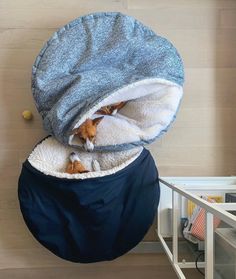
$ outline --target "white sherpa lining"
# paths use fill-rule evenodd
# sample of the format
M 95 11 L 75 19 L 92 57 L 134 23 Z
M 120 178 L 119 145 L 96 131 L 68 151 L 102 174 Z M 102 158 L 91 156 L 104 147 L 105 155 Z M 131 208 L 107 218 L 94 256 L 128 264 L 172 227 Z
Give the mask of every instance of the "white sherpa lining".
M 91 153 L 83 151 L 79 151 L 67 146 L 65 146 L 60 143 L 52 137 L 47 138 L 37 145 L 30 155 L 28 159 L 29 163 L 35 168 L 45 174 L 53 176 L 60 178 L 77 179 L 83 179 L 106 176 L 107 175 L 113 174 L 123 169 L 134 161 L 141 153 L 143 149 L 142 147 L 134 148 L 126 151 L 116 152 L 105 152 L 101 153 L 95 152 Z M 68 162 L 69 156 L 72 151 L 78 152 L 82 163 L 90 172 L 81 174 L 69 174 L 65 173 L 65 169 Z M 92 166 L 92 160 L 96 160 L 100 163 L 101 171 L 93 171 Z
M 104 116 L 104 118 L 97 127 L 96 146 L 103 146 L 120 144 L 151 140 L 156 137 L 169 126 L 176 114 L 183 92 L 182 87 L 172 82 L 162 79 L 147 79 L 133 83 L 115 92 L 96 105 L 84 115 L 82 118 L 78 119 L 74 128 L 78 127 L 87 119 L 102 116 L 94 113 L 103 106 L 123 101 L 129 101 L 115 116 Z M 69 144 L 83 146 L 78 136 L 71 135 L 69 139 Z

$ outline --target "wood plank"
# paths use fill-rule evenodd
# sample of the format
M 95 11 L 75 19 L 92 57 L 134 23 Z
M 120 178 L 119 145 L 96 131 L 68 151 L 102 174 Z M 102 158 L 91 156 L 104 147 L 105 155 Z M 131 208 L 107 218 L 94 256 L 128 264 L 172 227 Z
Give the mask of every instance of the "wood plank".
M 159 170 L 159 173 L 163 176 L 191 176 L 195 177 L 200 176 L 230 176 L 235 175 L 235 165 L 225 166 L 222 161 L 222 165 L 206 165 L 208 166 L 202 165 L 203 164 L 197 166 L 195 165 L 185 165 L 187 164 L 182 165 L 178 164 L 170 165 L 171 164 L 165 165 L 161 165 L 157 157 L 157 162 Z M 191 150 L 186 149 L 185 152 L 191 152 Z
M 157 237 L 156 230 L 157 226 L 156 222 L 156 218 L 155 218 L 153 223 L 152 225 L 148 231 L 143 239 L 143 241 L 151 242 L 155 241 L 159 241 Z
M 96 266 L 96 268 L 86 266 L 82 266 L 75 268 L 56 268 L 38 269 L 8 270 L 0 271 L 0 276 L 5 276 L 5 278 L 20 279 L 35 278 L 40 278 L 45 277 L 49 279 L 55 278 L 69 278 L 71 279 L 80 277 L 86 279 L 94 278 L 109 279 L 107 278 L 119 279 L 121 278 L 126 279 L 133 278 L 142 279 L 148 276 L 148 278 L 152 279 L 160 277 L 161 278 L 165 277 L 169 279 L 173 279 L 177 278 L 173 270 L 166 268 L 166 266 L 150 265 L 148 266 L 136 266 L 135 269 L 131 267 L 121 266 L 118 267 L 114 266 L 111 267 L 107 266 Z
M 199 29 L 174 29 L 160 28 L 157 31 L 159 35 L 165 37 L 172 42 L 179 52 L 181 54 L 185 67 L 190 68 L 223 68 L 234 67 L 236 63 L 235 52 L 236 44 L 236 40 L 235 31 L 233 28 L 225 29 L 213 29 L 209 28 Z
M 0 129 L 8 130 L 9 128 L 13 130 L 14 128 L 26 130 L 43 129 L 42 119 L 35 106 L 32 96 L 31 91 L 30 94 L 26 93 L 26 90 L 20 90 L 18 89 L 13 91 L 15 92 L 10 91 L 9 95 L 3 96 L 0 93 L 0 117 L 2 121 L 0 123 Z M 32 120 L 28 121 L 22 118 L 22 112 L 25 110 L 29 110 L 32 112 L 33 116 Z M 19 98 L 16 103 L 14 93 L 19 94 L 20 98 Z M 8 108 L 6 111 L 6 106 Z
M 197 9 L 193 9 L 179 5 L 180 6 L 153 10 L 126 10 L 122 7 L 116 10 L 135 17 L 140 20 L 145 24 L 148 25 L 156 31 L 158 31 L 158 26 L 175 29 L 182 28 L 188 29 L 205 28 L 216 28 L 219 24 L 219 17 L 218 15 L 219 11 L 211 8 L 200 7 Z M 0 23 L 0 28 L 59 28 L 73 19 L 88 13 L 100 11 L 110 11 L 109 7 L 101 8 L 97 8 L 92 7 L 89 11 L 81 8 L 76 9 L 65 7 L 62 14 L 60 8 L 54 8 L 54 17 L 51 17 L 51 9 L 39 8 L 40 9 L 30 8 L 25 8 L 11 9 L 10 13 L 5 9 L 0 9 L 1 20 Z M 42 22 L 42 14 L 44 19 Z M 30 14 L 30 17 L 26 16 Z
M 21 166 L 19 166 L 16 170 L 11 168 L 3 168 L 0 172 L 1 181 L 0 183 L 0 187 L 5 187 L 12 188 L 12 186 L 15 190 L 16 185 L 17 185 L 20 172 L 21 168 Z M 1 216 L 0 218 L 1 220 Z
M 1 214 L 5 213 L 5 218 L 0 219 L 1 224 L 0 231 L 1 236 L 0 245 L 0 251 L 4 250 L 19 249 L 44 249 L 40 243 L 35 239 L 28 229 L 25 224 L 22 216 L 20 212 L 19 208 L 15 209 L 9 208 L 10 207 L 6 208 L 0 209 Z M 19 207 L 18 203 L 18 199 L 17 202 L 17 207 Z M 3 266 L 0 267 L 1 268 L 3 268 Z M 9 206 L 9 201 L 8 204 Z
M 231 68 L 203 68 L 199 69 L 195 68 L 186 68 L 185 71 L 185 78 L 183 104 L 184 108 L 206 108 L 210 107 L 215 108 L 222 108 L 231 107 L 235 108 L 236 100 L 236 96 L 234 88 L 234 82 L 236 79 L 236 70 Z
M 226 129 L 229 125 L 233 125 L 234 119 L 235 116 L 236 118 L 235 108 L 203 108 L 189 108 L 184 106 L 184 103 L 182 107 L 180 110 L 176 121 L 174 124 L 175 129 L 178 129 L 179 127 L 186 128 L 205 128 L 210 129 L 216 125 L 222 127 L 222 131 L 224 131 L 224 123 L 229 123 L 226 125 Z
M 233 146 L 228 148 L 224 147 L 217 147 L 211 146 L 207 147 L 199 146 L 193 146 L 189 147 L 185 146 L 180 147 L 168 146 L 163 145 L 163 148 L 157 150 L 154 145 L 150 147 L 152 153 L 157 160 L 158 165 L 165 166 L 179 166 L 177 165 L 184 166 L 196 166 L 196 168 L 199 166 L 205 166 L 207 169 L 207 166 L 231 166 L 232 164 L 236 164 L 236 153 Z
M 0 147 L 2 149 L 14 149 L 18 148 L 21 149 L 28 148 L 32 149 L 35 145 L 38 142 L 47 135 L 47 133 L 41 129 L 37 129 L 33 128 L 35 129 L 16 129 L 12 130 L 8 129 L 4 130 L 0 130 L 0 138 L 1 136 Z M 19 141 L 16 135 L 17 135 L 21 135 Z
M 70 8 L 65 5 L 62 12 L 61 8 L 48 9 L 46 8 L 40 8 L 38 9 L 34 7 L 30 8 L 4 9 L 0 9 L 0 28 L 22 28 L 26 29 L 30 28 L 50 28 L 57 29 L 63 26 L 78 17 L 95 12 L 100 12 L 109 11 L 112 9 L 108 7 L 91 7 L 90 9 L 80 8 L 79 4 L 76 8 Z M 125 12 L 124 8 L 121 8 L 116 11 Z
M 177 29 L 202 29 L 206 28 L 210 29 L 214 29 L 219 27 L 219 11 L 215 9 L 204 7 L 198 7 L 197 9 L 191 8 L 193 9 L 180 5 L 176 7 L 164 8 L 160 9 L 140 10 L 133 10 L 129 9 L 128 14 L 136 18 L 151 28 L 158 33 L 160 28 Z
M 0 29 L 0 39 L 1 43 L 0 45 L 0 49 L 9 49 L 7 50 L 16 49 L 24 49 L 22 50 L 31 49 L 36 49 L 40 50 L 44 44 L 52 35 L 57 29 L 56 28 L 52 29 L 44 28 L 46 29 L 21 29 L 17 28 L 13 29 L 4 28 Z
M 15 95 L 14 94 L 14 90 L 17 88 L 28 90 L 30 87 L 31 89 L 31 67 L 29 67 L 29 68 L 17 70 L 18 69 L 0 69 L 0 92 L 4 94 L 5 90 L 11 91 L 11 94 Z
M 96 1 L 78 0 L 80 1 L 75 0 L 71 0 L 65 3 L 65 1 L 63 0 L 52 0 L 48 1 L 44 0 L 23 0 L 25 1 L 17 0 L 1 0 L 0 5 L 0 9 L 14 10 L 17 9 L 29 9 L 36 10 L 40 9 L 49 10 L 54 10 L 56 9 L 63 10 L 66 8 L 71 9 L 80 10 L 80 9 L 87 10 L 87 14 L 91 9 L 110 9 L 114 10 L 119 9 L 124 7 L 125 0 L 102 0 Z
M 17 149 L 13 150 L 14 149 L 7 149 L 6 147 L 1 149 L 0 150 L 0 157 L 2 161 L 2 164 L 0 166 L 0 171 L 5 169 L 10 168 L 13 170 L 16 168 L 18 168 L 18 154 Z
M 97 268 L 100 266 L 110 267 L 113 266 L 125 266 L 135 268 L 140 265 L 147 266 L 151 265 L 160 267 L 163 266 L 169 266 L 169 263 L 165 255 L 163 258 L 163 254 L 145 254 L 141 256 L 143 257 L 138 257 L 138 254 L 126 254 L 112 261 L 93 263 L 87 265 L 74 263 L 66 261 L 54 255 L 46 249 L 42 248 L 43 249 L 2 249 L 3 254 L 0 254 L 0 270 L 4 269 L 17 268 L 30 268 L 61 267 L 81 267 L 86 266 L 90 268 Z M 5 255 L 5 257 L 2 256 Z
M 226 5 L 224 10 L 223 8 L 220 12 L 220 27 L 223 28 L 235 28 L 236 26 L 236 9 L 228 9 L 228 8 Z
M 210 129 L 206 127 L 188 127 L 187 132 L 185 127 L 181 127 L 175 128 L 173 124 L 172 128 L 163 137 L 163 145 L 175 147 L 183 146 L 186 147 L 203 146 L 201 147 L 222 146 L 234 146 L 235 140 L 235 133 L 232 129 L 232 123 L 226 123 L 220 126 L 219 123 L 214 123 Z
M 146 0 L 147 1 L 139 0 L 127 0 L 127 8 L 130 9 L 151 10 L 155 9 L 179 7 L 180 6 L 188 7 L 190 9 L 196 9 L 200 7 L 203 8 L 213 8 L 211 9 L 223 8 L 227 7 L 228 8 L 236 8 L 236 2 L 233 0 L 203 0 L 205 1 L 194 0 L 188 1 L 190 0 L 170 0 L 166 1 Z
M 6 69 L 21 70 L 30 69 L 31 71 L 32 65 L 33 65 L 37 55 L 38 55 L 39 49 L 0 49 L 0 69 Z

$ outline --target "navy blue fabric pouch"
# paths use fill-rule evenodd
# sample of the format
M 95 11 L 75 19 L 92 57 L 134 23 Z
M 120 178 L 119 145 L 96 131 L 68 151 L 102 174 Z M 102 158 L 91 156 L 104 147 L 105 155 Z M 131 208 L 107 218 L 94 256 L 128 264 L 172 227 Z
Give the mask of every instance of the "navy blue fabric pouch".
M 102 177 L 83 179 L 84 180 L 75 179 L 59 178 L 44 174 L 32 166 L 28 160 L 24 162 L 19 180 L 19 188 L 18 192 L 21 210 L 25 221 L 30 231 L 39 242 L 55 254 L 65 259 L 70 261 L 87 263 L 107 260 L 111 260 L 127 252 L 140 242 L 152 224 L 158 206 L 160 193 L 159 189 L 158 174 L 154 161 L 148 150 L 144 149 L 141 153 L 130 165 L 114 174 Z

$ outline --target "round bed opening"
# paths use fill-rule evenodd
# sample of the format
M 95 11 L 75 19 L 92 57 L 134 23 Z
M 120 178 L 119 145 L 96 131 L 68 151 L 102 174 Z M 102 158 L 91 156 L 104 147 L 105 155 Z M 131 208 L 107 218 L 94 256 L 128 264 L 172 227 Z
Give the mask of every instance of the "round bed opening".
M 106 153 L 94 152 L 90 153 L 85 151 L 75 149 L 71 147 L 63 145 L 56 140 L 52 137 L 48 137 L 38 144 L 34 149 L 28 158 L 29 163 L 35 168 L 46 175 L 54 176 L 59 178 L 78 179 L 84 179 L 91 178 L 100 177 L 113 174 L 123 169 L 132 163 L 136 159 L 138 158 L 144 148 L 138 147 L 129 150 L 117 152 L 104 152 Z M 88 173 L 74 174 L 69 174 L 65 172 L 66 166 L 69 161 L 69 156 L 71 152 L 77 152 L 82 163 L 89 172 Z M 99 162 L 101 170 L 99 171 L 94 171 L 92 163 L 94 159 Z
M 79 116 L 76 120 L 72 130 L 79 127 L 85 120 L 89 118 L 93 119 L 102 116 L 95 113 L 102 107 L 121 102 L 127 102 L 124 107 L 119 110 L 115 115 L 105 115 L 103 119 L 97 127 L 96 142 L 96 147 L 110 146 L 126 144 L 138 142 L 148 142 L 153 140 L 162 134 L 174 119 L 180 103 L 183 94 L 182 87 L 172 82 L 162 79 L 153 78 L 136 82 L 126 86 L 116 91 L 95 104 L 93 107 L 84 114 Z M 83 144 L 77 135 L 70 135 L 69 140 L 69 145 L 74 146 L 82 146 Z

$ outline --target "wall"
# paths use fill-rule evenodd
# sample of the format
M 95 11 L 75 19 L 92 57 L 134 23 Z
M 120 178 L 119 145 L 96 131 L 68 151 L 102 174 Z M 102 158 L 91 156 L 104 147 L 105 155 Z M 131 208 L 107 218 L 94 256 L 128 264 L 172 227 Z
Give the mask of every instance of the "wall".
M 236 116 L 235 108 L 236 104 L 235 88 L 234 83 L 236 79 L 236 38 L 235 34 L 236 22 L 236 1 L 221 0 L 168 0 L 164 1 L 148 0 L 144 1 L 138 0 L 72 0 L 68 1 L 62 0 L 0 0 L 0 142 L 0 175 L 1 179 L 0 194 L 0 268 L 61 264 L 61 262 L 40 246 L 32 237 L 24 225 L 19 210 L 16 192 L 17 188 L 17 181 L 22 162 L 28 155 L 35 143 L 45 136 L 41 124 L 41 120 L 34 107 L 30 89 L 31 67 L 36 56 L 44 43 L 56 29 L 78 16 L 97 11 L 120 11 L 133 16 L 149 26 L 159 34 L 169 38 L 178 49 L 183 58 L 186 71 L 185 96 L 177 120 L 168 134 L 150 147 L 159 167 L 161 176 L 216 175 L 229 175 L 236 174 L 235 122 Z M 25 109 L 31 109 L 34 114 L 34 120 L 26 123 L 21 117 L 21 112 Z M 153 227 L 144 240 L 155 240 L 155 235 Z

